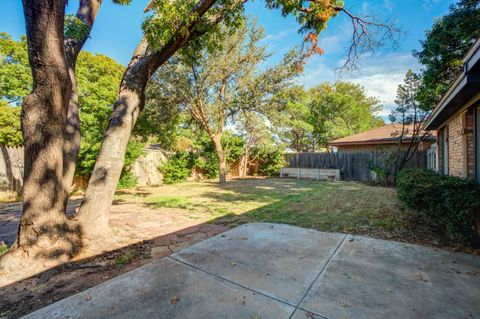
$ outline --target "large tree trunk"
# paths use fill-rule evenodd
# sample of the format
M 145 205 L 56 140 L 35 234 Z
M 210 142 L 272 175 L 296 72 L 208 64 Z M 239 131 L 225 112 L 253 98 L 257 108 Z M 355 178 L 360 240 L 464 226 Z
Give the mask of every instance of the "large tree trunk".
M 158 57 L 150 53 L 146 39 L 142 39 L 136 50 L 130 63 L 125 72 L 120 85 L 120 90 L 115 103 L 113 113 L 111 117 L 82 203 L 76 218 L 80 223 L 84 232 L 84 244 L 91 247 L 95 241 L 94 250 L 98 249 L 102 250 L 107 249 L 113 240 L 108 223 L 109 212 L 113 198 L 123 167 L 128 142 L 138 116 L 144 105 L 144 97 L 146 85 L 152 73 L 158 68 L 157 63 L 163 63 L 171 55 L 163 57 L 162 61 L 158 61 Z M 105 245 L 98 245 L 101 241 Z
M 219 160 L 219 183 L 224 185 L 227 181 L 228 168 L 227 165 L 224 151 L 221 142 L 221 134 L 217 134 L 212 136 L 211 137 L 212 141 L 214 145 L 218 160 Z
M 68 102 L 71 91 L 71 87 L 63 43 L 65 0 L 23 0 L 26 25 L 28 50 L 33 79 L 33 90 L 24 100 L 21 119 L 25 153 L 23 198 L 24 202 L 17 238 L 10 251 L 0 260 L 0 268 L 8 274 L 8 270 L 20 267 L 27 274 L 69 259 L 78 249 L 80 245 L 81 229 L 68 219 L 65 214 L 68 193 L 63 181 L 63 158 L 62 154 Z

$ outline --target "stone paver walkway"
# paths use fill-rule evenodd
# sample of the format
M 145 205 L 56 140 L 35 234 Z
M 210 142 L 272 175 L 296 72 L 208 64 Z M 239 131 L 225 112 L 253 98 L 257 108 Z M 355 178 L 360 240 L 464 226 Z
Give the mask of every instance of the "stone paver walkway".
M 15 241 L 20 220 L 22 209 L 22 203 L 12 203 L 10 204 L 0 204 L 0 243 L 3 242 L 10 245 Z M 73 214 L 80 204 L 80 199 L 75 199 L 70 201 L 67 207 L 67 214 Z
M 190 218 L 180 209 L 170 208 L 168 212 L 155 210 L 138 204 L 125 203 L 127 204 L 116 204 L 112 206 L 109 218 L 110 225 L 114 233 L 119 239 L 119 247 L 112 247 L 112 249 L 123 247 L 144 240 L 154 239 L 155 246 L 152 250 L 152 258 L 160 258 L 225 231 L 229 229 L 228 227 L 206 224 L 204 220 Z M 9 245 L 13 243 L 16 237 L 22 208 L 21 203 L 13 203 L 11 204 L 0 204 L 0 244 L 3 242 Z M 81 203 L 81 199 L 74 199 L 69 201 L 67 209 L 67 214 L 71 215 L 77 210 Z
M 273 224 L 248 224 L 231 230 L 144 266 L 28 315 L 26 318 L 218 318 L 274 319 L 286 318 L 354 318 L 359 319 L 394 318 L 480 318 L 480 257 L 419 246 L 335 233 L 324 233 L 292 226 Z

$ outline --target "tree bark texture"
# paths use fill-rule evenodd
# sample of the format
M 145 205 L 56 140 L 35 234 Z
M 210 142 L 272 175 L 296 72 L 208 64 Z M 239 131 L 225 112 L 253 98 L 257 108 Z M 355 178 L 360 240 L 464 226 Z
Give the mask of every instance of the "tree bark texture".
M 224 150 L 221 143 L 221 134 L 216 134 L 211 137 L 212 141 L 214 145 L 215 149 L 219 162 L 219 180 L 220 184 L 225 184 L 227 181 L 228 168 L 227 165 Z
M 65 0 L 24 0 L 23 4 L 26 23 L 28 51 L 33 80 L 33 90 L 24 100 L 21 120 L 24 142 L 25 161 L 24 168 L 23 209 L 16 241 L 9 252 L 0 262 L 0 268 L 22 266 L 26 268 L 38 267 L 39 263 L 46 265 L 50 263 L 56 264 L 60 260 L 68 260 L 78 249 L 81 229 L 69 220 L 65 214 L 68 195 L 62 179 L 63 171 L 63 158 L 62 154 L 68 102 L 71 92 L 71 88 L 63 41 Z M 7 263 L 14 255 L 16 263 Z

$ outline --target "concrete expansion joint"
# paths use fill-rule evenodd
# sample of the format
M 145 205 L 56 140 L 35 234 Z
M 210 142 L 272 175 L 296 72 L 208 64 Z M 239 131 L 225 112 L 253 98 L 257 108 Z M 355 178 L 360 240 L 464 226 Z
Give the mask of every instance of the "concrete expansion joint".
M 323 315 L 301 308 L 300 306 L 305 298 L 308 294 L 314 285 L 320 277 L 330 262 L 331 260 L 336 254 L 345 241 L 345 240 L 349 235 L 348 233 L 343 236 L 343 237 L 332 253 L 327 260 L 327 261 L 322 267 L 311 283 L 301 299 L 295 307 L 294 311 L 292 313 L 289 318 L 290 319 L 294 316 L 295 313 L 298 309 L 309 312 L 321 318 L 325 319 L 329 319 L 329 318 Z

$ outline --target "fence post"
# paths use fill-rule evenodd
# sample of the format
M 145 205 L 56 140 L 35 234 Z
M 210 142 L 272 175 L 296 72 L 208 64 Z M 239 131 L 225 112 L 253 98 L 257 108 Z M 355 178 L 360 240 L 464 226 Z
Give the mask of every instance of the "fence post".
M 297 171 L 297 179 L 300 179 L 300 169 L 298 166 Z
M 280 178 L 283 178 L 283 168 L 284 167 L 280 168 Z
M 319 180 L 319 169 L 317 166 L 316 173 L 316 180 Z

